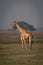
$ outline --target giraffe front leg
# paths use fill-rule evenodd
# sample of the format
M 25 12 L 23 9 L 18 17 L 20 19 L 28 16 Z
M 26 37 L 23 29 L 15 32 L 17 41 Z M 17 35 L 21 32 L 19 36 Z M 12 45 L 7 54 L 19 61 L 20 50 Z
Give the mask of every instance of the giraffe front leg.
M 21 37 L 22 47 L 22 52 L 23 50 L 23 39 Z
M 26 48 L 26 52 L 27 50 L 26 40 L 24 38 L 24 43 Z

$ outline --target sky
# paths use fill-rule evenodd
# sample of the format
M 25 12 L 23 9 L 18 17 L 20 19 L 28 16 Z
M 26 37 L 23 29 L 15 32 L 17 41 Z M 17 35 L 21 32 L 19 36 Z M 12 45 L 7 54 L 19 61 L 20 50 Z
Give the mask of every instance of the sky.
M 21 21 L 25 21 L 30 24 L 31 24 L 36 28 L 40 28 L 38 27 L 43 28 L 43 0 L 0 0 L 0 29 L 8 29 L 10 26 L 9 22 L 13 21 L 11 20 Z

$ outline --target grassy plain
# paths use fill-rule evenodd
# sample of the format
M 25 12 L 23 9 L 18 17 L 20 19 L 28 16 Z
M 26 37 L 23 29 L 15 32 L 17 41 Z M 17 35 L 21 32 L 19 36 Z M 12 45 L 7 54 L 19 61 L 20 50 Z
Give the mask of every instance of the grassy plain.
M 15 32 L 10 32 L 8 31 L 6 32 L 5 31 L 0 33 L 0 65 L 43 65 L 43 37 L 41 37 L 41 35 L 43 35 L 43 34 L 40 34 L 40 36 L 38 37 L 36 36 L 37 34 L 36 34 L 37 32 L 35 32 L 35 34 L 33 34 L 34 36 L 33 42 L 32 42 L 33 44 L 32 44 L 32 51 L 31 51 L 31 54 L 29 54 L 29 44 L 27 43 L 27 48 L 28 48 L 28 50 L 27 51 L 25 50 L 25 45 L 23 51 L 22 51 L 22 48 L 21 48 L 21 42 L 19 38 L 19 34 Z M 14 37 L 14 36 L 16 36 Z M 33 33 L 33 32 L 32 32 Z M 18 35 L 18 36 L 17 35 Z M 35 37 L 36 36 L 36 37 Z M 40 38 L 41 37 L 41 38 Z

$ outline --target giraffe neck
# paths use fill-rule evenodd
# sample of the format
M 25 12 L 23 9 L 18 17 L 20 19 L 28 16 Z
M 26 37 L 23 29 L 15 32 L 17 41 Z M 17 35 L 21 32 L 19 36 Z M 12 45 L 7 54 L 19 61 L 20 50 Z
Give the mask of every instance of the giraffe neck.
M 18 25 L 20 24 L 15 23 L 17 24 L 15 24 L 18 29 L 19 32 L 22 33 L 26 31 Z

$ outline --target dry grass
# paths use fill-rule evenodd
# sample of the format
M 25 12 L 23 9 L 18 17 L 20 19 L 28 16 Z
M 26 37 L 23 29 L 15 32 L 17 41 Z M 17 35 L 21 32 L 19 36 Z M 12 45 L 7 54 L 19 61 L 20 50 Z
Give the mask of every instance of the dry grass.
M 0 44 L 0 65 L 43 65 L 43 44 L 39 43 L 40 44 L 34 43 L 32 47 L 32 50 L 30 55 L 29 52 L 29 47 L 27 51 L 25 50 L 25 46 L 23 50 L 22 52 L 21 45 L 22 44 Z M 28 43 L 27 46 L 28 48 Z
M 28 50 L 27 51 L 25 50 L 25 45 L 24 48 L 22 52 L 22 49 L 21 49 L 21 42 L 17 40 L 20 40 L 20 38 L 18 37 L 20 35 L 16 32 L 13 31 L 13 32 L 12 31 L 7 31 L 7 32 L 4 31 L 4 32 L 1 31 L 0 33 L 0 65 L 43 65 L 43 42 L 42 43 L 41 42 L 38 42 L 36 43 L 36 42 L 34 42 L 34 44 L 32 45 L 32 51 L 31 51 L 31 54 L 29 54 L 29 45 L 27 44 L 27 48 L 28 48 Z M 41 35 L 43 35 L 43 33 L 42 32 L 32 32 L 33 35 L 36 36 L 36 37 L 34 37 L 35 41 L 36 39 L 42 39 L 43 40 L 43 36 L 42 37 L 40 37 Z M 36 35 L 38 35 L 39 37 L 37 37 Z M 40 34 L 38 35 L 38 33 Z M 9 41 L 9 40 L 11 40 Z M 18 35 L 18 36 L 17 36 Z M 39 35 L 40 35 L 40 36 Z M 39 37 L 40 37 L 40 38 Z M 39 41 L 39 40 L 38 41 Z

